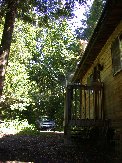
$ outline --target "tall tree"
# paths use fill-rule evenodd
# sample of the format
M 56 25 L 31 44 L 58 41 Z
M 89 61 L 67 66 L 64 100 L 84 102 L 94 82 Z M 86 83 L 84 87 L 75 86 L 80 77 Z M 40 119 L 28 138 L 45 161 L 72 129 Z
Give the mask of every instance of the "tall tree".
M 66 19 L 62 20 L 50 21 L 48 27 L 42 27 L 34 26 L 29 23 L 25 22 L 21 20 L 16 21 L 13 36 L 11 47 L 11 51 L 7 68 L 5 83 L 1 105 L 1 110 L 4 116 L 10 118 L 10 117 L 15 118 L 18 116 L 21 119 L 28 119 L 32 124 L 39 115 L 48 114 L 50 117 L 55 118 L 58 124 L 62 125 L 63 118 L 64 98 L 64 89 L 66 82 L 67 72 L 72 72 L 79 56 L 78 53 L 78 44 L 76 39 L 68 25 Z
M 50 113 L 50 116 L 56 117 L 61 123 L 63 119 L 63 98 L 64 84 L 66 76 L 66 71 L 72 71 L 78 57 L 76 52 L 78 47 L 75 42 L 76 41 L 70 31 L 67 27 L 66 21 L 63 21 L 65 16 L 67 17 L 72 16 L 73 5 L 74 1 L 73 0 L 68 2 L 62 3 L 54 3 L 57 1 L 42 1 L 28 0 L 25 2 L 24 0 L 20 1 L 8 0 L 4 0 L 0 2 L 4 2 L 2 9 L 4 8 L 6 12 L 5 16 L 5 21 L 3 33 L 1 41 L 0 57 L 1 71 L 0 70 L 1 93 L 2 95 L 3 83 L 5 75 L 5 70 L 8 60 L 10 49 L 10 45 L 12 49 L 11 54 L 10 63 L 8 66 L 8 74 L 7 79 L 5 82 L 6 87 L 4 91 L 6 97 L 3 101 L 4 109 L 6 109 L 6 112 L 12 114 L 12 116 L 21 115 L 21 117 L 30 119 L 32 115 L 40 113 Z M 24 20 L 22 23 L 18 24 L 18 29 L 13 31 L 14 28 L 15 18 Z M 40 26 L 45 27 L 38 32 L 37 31 L 38 36 L 35 36 L 36 30 Z M 21 41 L 16 45 L 16 38 Z M 27 27 L 24 23 L 24 21 L 28 22 Z M 12 36 L 12 32 L 13 34 L 13 41 L 11 46 Z M 30 67 L 32 71 L 27 70 Z M 34 27 L 35 33 L 32 32 Z M 20 45 L 24 46 L 24 50 Z M 57 115 L 61 115 L 60 119 Z M 29 55 L 26 56 L 27 51 Z M 25 37 L 20 37 L 24 35 L 23 32 Z M 27 61 L 29 63 L 24 63 Z M 18 67 L 18 70 L 15 68 Z M 52 22 L 54 23 L 52 26 Z M 20 34 L 18 37 L 18 33 Z
M 34 56 L 32 61 L 31 62 L 29 72 L 31 81 L 36 81 L 36 82 L 38 86 L 40 93 L 37 100 L 36 106 L 40 111 L 40 116 L 41 114 L 45 114 L 50 116 L 53 118 L 60 120 L 62 123 L 63 117 L 64 99 L 64 89 L 66 82 L 66 80 L 67 72 L 71 72 L 74 70 L 78 57 L 78 45 L 77 41 L 75 37 L 71 32 L 71 29 L 69 28 L 67 23 L 65 19 L 63 19 L 65 20 L 53 22 L 55 21 L 50 21 L 48 28 L 44 28 L 44 29 L 40 31 L 38 38 L 38 44 L 37 46 L 38 50 L 38 54 Z
M 4 80 L 5 76 L 5 72 L 7 61 L 8 63 L 8 58 L 10 50 L 11 43 L 13 30 L 14 28 L 14 24 L 17 11 L 17 7 L 18 1 L 10 0 L 8 0 L 7 3 L 7 9 L 4 27 L 1 43 L 0 48 L 0 96 L 2 95 L 3 85 Z
M 0 110 L 3 114 L 4 116 L 10 118 L 12 115 L 14 119 L 16 116 L 20 114 L 20 113 L 23 109 L 25 110 L 28 105 L 32 102 L 30 97 L 29 92 L 32 92 L 33 89 L 36 95 L 36 91 L 38 88 L 36 90 L 36 83 L 31 83 L 27 70 L 27 66 L 29 62 L 32 57 L 34 51 L 36 51 L 36 33 L 38 29 L 34 27 L 28 23 L 24 23 L 23 21 L 19 20 L 20 21 L 16 21 L 15 25 L 11 47 L 11 51 L 10 53 L 8 65 L 6 71 L 5 85 L 3 90 L 3 94 L 0 105 L 1 109 Z
M 33 21 L 32 17 L 30 17 L 30 12 L 34 12 L 35 10 L 35 13 L 40 15 L 41 21 L 40 25 L 48 25 L 48 21 L 50 17 L 52 18 L 56 18 L 64 16 L 71 16 L 72 14 L 71 15 L 73 8 L 74 4 L 74 0 L 66 1 L 62 1 L 52 0 L 54 1 L 47 0 L 49 1 L 27 0 L 26 2 L 23 0 L 19 2 L 19 0 L 2 0 L 0 3 L 0 7 L 1 11 L 5 11 L 2 9 L 5 8 L 6 10 L 6 14 L 4 27 L 2 41 L 1 39 L 0 52 L 0 95 L 2 95 L 3 85 L 4 80 L 5 76 L 5 71 L 8 60 L 12 36 L 17 9 L 18 9 L 18 16 L 22 16 L 20 17 L 27 21 Z M 80 3 L 85 3 L 85 0 L 76 0 Z
M 81 27 L 77 29 L 76 30 L 77 37 L 80 39 L 87 40 L 87 42 L 90 38 L 93 32 L 100 17 L 105 4 L 106 0 L 94 0 L 92 5 L 90 9 L 89 7 L 84 14 L 85 17 L 86 18 L 81 20 L 82 24 L 82 27 Z

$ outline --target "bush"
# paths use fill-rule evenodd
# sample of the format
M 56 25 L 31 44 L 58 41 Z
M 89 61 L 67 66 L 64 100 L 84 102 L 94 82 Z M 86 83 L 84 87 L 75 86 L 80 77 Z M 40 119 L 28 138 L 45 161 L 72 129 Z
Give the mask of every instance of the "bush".
M 0 131 L 4 133 L 11 134 L 15 134 L 20 133 L 23 134 L 21 133 L 25 134 L 27 132 L 29 134 L 33 134 L 38 133 L 38 132 L 35 127 L 34 125 L 29 125 L 27 120 L 19 121 L 17 118 L 16 120 L 8 121 L 4 121 L 4 123 L 1 123 L 0 126 Z
M 41 133 L 37 130 L 35 129 L 37 128 L 28 127 L 26 127 L 18 133 L 16 134 L 21 135 L 39 135 Z

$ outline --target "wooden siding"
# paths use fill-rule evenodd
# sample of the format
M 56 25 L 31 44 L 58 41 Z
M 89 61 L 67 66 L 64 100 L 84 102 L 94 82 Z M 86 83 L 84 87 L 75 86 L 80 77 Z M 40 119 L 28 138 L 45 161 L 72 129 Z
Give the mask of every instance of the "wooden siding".
M 104 84 L 104 97 L 105 101 L 104 102 L 105 116 L 107 119 L 111 119 L 116 120 L 118 121 L 122 119 L 122 71 L 118 72 L 117 74 L 113 76 L 112 67 L 111 49 L 111 45 L 112 43 L 119 34 L 122 33 L 122 20 L 120 23 L 112 34 L 109 38 L 104 46 L 96 59 L 91 67 L 87 72 L 83 78 L 81 82 L 83 83 L 81 84 L 86 84 L 87 82 L 87 78 L 88 78 L 90 74 L 92 74 L 94 66 L 95 66 L 98 64 L 99 64 L 103 65 L 103 69 L 101 72 L 101 80 Z

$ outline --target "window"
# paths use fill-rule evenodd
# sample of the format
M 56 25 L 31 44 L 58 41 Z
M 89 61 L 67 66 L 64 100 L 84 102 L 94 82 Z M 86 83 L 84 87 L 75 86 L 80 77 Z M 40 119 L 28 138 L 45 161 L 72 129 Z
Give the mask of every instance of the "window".
M 122 70 L 122 33 L 120 36 L 116 38 L 112 45 L 111 49 L 112 57 L 112 62 L 113 74 L 115 74 L 119 71 Z

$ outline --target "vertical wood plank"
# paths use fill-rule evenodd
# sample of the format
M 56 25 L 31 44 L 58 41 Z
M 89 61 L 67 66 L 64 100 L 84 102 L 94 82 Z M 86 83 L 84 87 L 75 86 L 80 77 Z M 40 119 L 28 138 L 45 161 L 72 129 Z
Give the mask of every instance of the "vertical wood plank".
M 82 119 L 82 88 L 80 88 L 80 119 Z
M 89 120 L 90 118 L 90 90 L 89 88 L 88 93 L 89 105 Z
M 75 86 L 74 90 L 75 88 L 74 94 L 75 92 L 75 100 L 74 98 L 75 102 L 75 107 L 74 105 L 75 113 L 75 122 L 77 119 L 77 88 Z
M 84 87 L 84 114 L 86 120 L 86 91 Z

